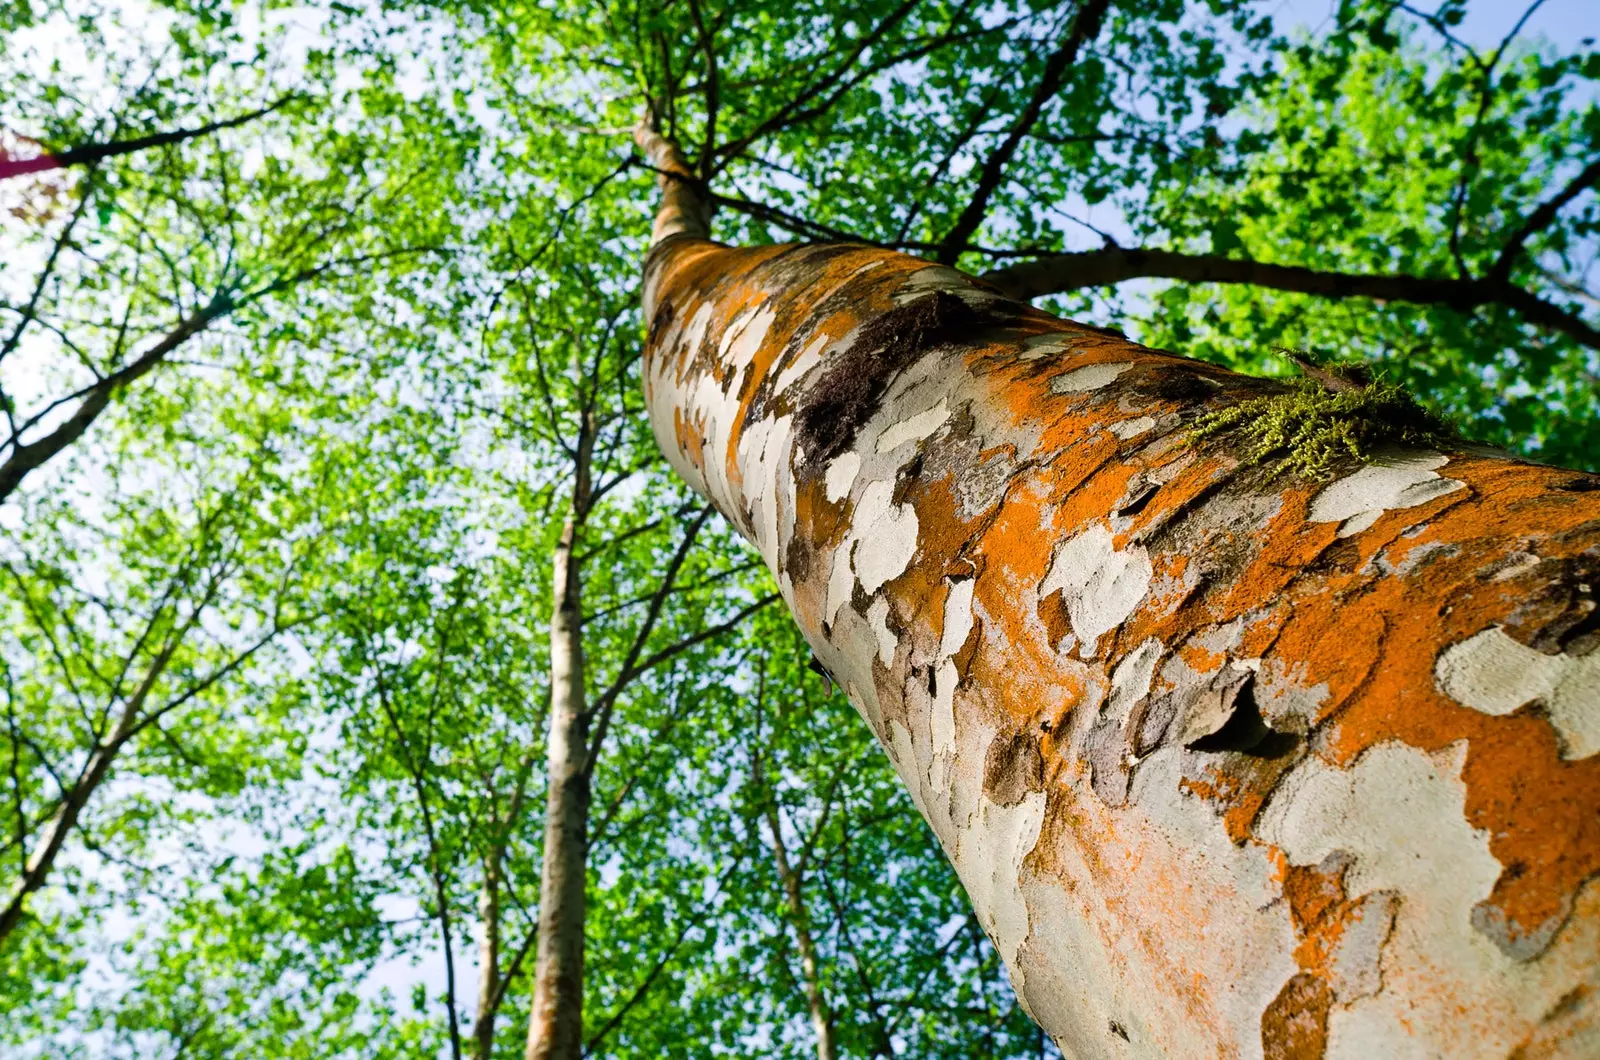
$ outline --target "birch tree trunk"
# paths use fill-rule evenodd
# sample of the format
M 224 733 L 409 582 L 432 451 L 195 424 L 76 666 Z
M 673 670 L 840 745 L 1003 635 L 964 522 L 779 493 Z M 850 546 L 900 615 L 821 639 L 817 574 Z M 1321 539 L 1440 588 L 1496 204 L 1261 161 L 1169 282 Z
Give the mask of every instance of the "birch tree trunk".
M 578 533 L 588 513 L 590 500 L 590 463 L 594 442 L 594 419 L 588 415 L 580 431 L 571 504 L 555 552 L 553 564 L 553 598 L 550 639 L 551 707 L 547 746 L 548 788 L 537 934 L 534 993 L 526 1051 L 527 1060 L 575 1060 L 581 1055 L 586 874 L 591 775 L 587 767 L 589 716 L 586 700 L 580 572 L 576 553 Z
M 501 945 L 500 866 L 498 856 L 484 858 L 484 878 L 479 897 L 479 976 L 472 1034 L 476 1056 L 481 1060 L 490 1060 L 493 1052 L 500 974 L 499 970 Z
M 794 932 L 800 960 L 802 984 L 815 1039 L 818 1060 L 837 1060 L 834 1021 L 821 981 L 821 969 L 804 892 L 804 865 L 794 863 L 784 839 L 776 792 L 774 788 L 763 814 L 775 865 Z M 762 784 L 762 770 L 757 756 L 753 773 L 757 785 Z
M 643 128 L 637 138 L 663 176 L 664 198 L 645 272 L 646 397 L 656 436 L 674 467 L 757 546 L 817 656 L 873 729 L 956 868 L 1026 1007 L 1070 1057 L 1596 1057 L 1600 1047 L 1600 479 L 1466 446 L 1395 450 L 1324 483 L 1267 474 L 1221 444 L 1191 445 L 1195 417 L 1281 388 L 1048 315 L 952 269 L 882 250 L 840 244 L 729 249 L 710 242 L 699 187 L 672 144 Z

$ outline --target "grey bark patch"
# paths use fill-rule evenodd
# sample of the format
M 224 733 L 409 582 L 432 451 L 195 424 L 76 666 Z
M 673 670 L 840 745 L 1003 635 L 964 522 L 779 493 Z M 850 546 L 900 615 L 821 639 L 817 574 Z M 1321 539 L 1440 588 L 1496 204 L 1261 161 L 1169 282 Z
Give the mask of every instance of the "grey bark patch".
M 1188 700 L 1184 712 L 1184 723 L 1177 738 L 1192 750 L 1197 742 L 1213 736 L 1226 726 L 1235 714 L 1237 702 L 1246 684 L 1253 684 L 1250 671 L 1230 668 L 1225 668 L 1212 675 L 1197 687 L 1191 685 L 1188 691 Z M 1185 690 L 1180 689 L 1174 696 L 1182 695 Z
M 1491 898 L 1476 904 L 1472 910 L 1471 921 L 1474 928 L 1492 941 L 1506 955 L 1519 962 L 1527 962 L 1537 957 L 1547 949 L 1571 913 L 1572 902 L 1569 895 L 1563 903 L 1561 911 L 1541 923 L 1530 927 L 1522 925 L 1508 918 L 1503 908 Z
M 1044 790 L 1044 764 L 1037 737 L 1025 730 L 1012 733 L 1003 733 L 995 737 L 989 747 L 985 758 L 983 788 L 984 794 L 1001 806 L 1008 807 L 1018 805 L 1031 793 Z
M 1329 972 L 1336 999 L 1341 1003 L 1348 1003 L 1357 999 L 1377 995 L 1382 987 L 1381 954 L 1392 930 L 1401 899 L 1400 892 L 1393 890 L 1377 890 L 1362 896 L 1354 908 L 1332 953 Z
M 994 314 L 976 309 L 950 292 L 939 291 L 890 310 L 863 325 L 850 347 L 836 355 L 806 394 L 796 415 L 796 436 L 809 460 L 824 463 L 851 448 L 858 432 L 875 411 L 894 376 L 936 346 L 970 341 L 975 334 L 999 322 Z
M 1130 718 L 1129 732 L 1133 754 L 1141 758 L 1156 750 L 1163 742 L 1177 714 L 1177 704 L 1175 698 L 1169 695 L 1152 701 L 1146 699 L 1135 710 L 1135 717 Z
M 1120 719 L 1104 718 L 1094 724 L 1085 737 L 1084 753 L 1090 767 L 1091 788 L 1107 806 L 1118 807 L 1126 804 L 1131 783 L 1131 772 L 1127 764 L 1127 742 Z

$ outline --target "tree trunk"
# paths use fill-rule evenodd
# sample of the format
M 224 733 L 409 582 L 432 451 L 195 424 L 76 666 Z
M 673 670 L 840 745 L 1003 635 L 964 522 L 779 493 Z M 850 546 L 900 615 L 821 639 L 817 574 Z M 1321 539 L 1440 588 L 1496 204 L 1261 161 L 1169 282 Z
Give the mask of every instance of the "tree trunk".
M 589 465 L 594 440 L 593 417 L 586 417 L 580 434 L 571 506 L 555 551 L 550 642 L 551 708 L 547 748 L 548 788 L 537 935 L 534 993 L 526 1051 L 527 1060 L 578 1060 L 582 1052 L 582 1010 L 588 814 L 592 785 L 586 759 L 590 720 L 586 704 L 580 573 L 576 556 L 578 532 L 588 512 L 590 494 Z
M 803 881 L 797 867 L 792 864 L 781 831 L 781 824 L 775 803 L 769 803 L 764 814 L 770 837 L 770 842 L 795 934 L 800 957 L 803 984 L 816 1042 L 817 1060 L 836 1060 L 837 1054 L 833 1018 L 821 985 L 820 966 L 802 888 Z
M 757 546 L 818 658 L 873 728 L 955 867 L 1025 1006 L 1070 1057 L 1600 1056 L 1600 477 L 1535 465 L 1464 444 L 1394 449 L 1321 482 L 1250 466 L 1227 441 L 1192 444 L 1195 417 L 1285 388 L 1148 348 L 1012 301 L 950 267 L 850 244 L 727 249 L 709 241 L 687 169 L 672 146 L 645 129 L 639 136 L 669 191 L 645 273 L 646 397 L 655 433 L 672 464 Z
M 481 1060 L 489 1060 L 493 1054 L 495 1023 L 500 982 L 499 968 L 501 941 L 500 902 L 500 868 L 498 855 L 485 857 L 484 878 L 479 897 L 479 916 L 480 924 L 478 985 L 472 1034 L 475 1047 L 475 1055 Z

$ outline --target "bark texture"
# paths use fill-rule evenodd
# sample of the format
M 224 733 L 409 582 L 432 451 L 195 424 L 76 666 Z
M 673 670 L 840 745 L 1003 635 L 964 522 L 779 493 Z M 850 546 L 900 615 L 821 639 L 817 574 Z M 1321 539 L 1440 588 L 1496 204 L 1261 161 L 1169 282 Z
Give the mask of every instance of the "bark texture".
M 588 823 L 591 783 L 588 761 L 589 714 L 586 702 L 580 571 L 575 553 L 578 533 L 588 513 L 590 497 L 590 465 L 594 436 L 592 419 L 586 419 L 579 441 L 571 507 L 555 551 L 553 567 L 554 594 L 550 638 L 551 709 L 546 752 L 548 785 L 536 949 L 534 994 L 525 1056 L 529 1060 L 575 1060 L 582 1055 L 582 1007 Z
M 646 395 L 656 435 L 674 466 L 758 547 L 816 654 L 875 732 L 955 866 L 1026 1007 L 1071 1057 L 1591 1057 L 1600 1054 L 1600 479 L 1466 446 L 1393 452 L 1322 483 L 1268 475 L 1220 444 L 1191 445 L 1187 425 L 1200 415 L 1278 388 L 1044 314 L 954 270 L 887 251 L 843 244 L 729 249 L 669 225 L 646 264 Z
M 499 1002 L 501 933 L 499 865 L 493 858 L 486 858 L 484 879 L 479 896 L 479 976 L 472 1034 L 475 1054 L 480 1060 L 492 1058 L 495 1032 L 495 1019 Z

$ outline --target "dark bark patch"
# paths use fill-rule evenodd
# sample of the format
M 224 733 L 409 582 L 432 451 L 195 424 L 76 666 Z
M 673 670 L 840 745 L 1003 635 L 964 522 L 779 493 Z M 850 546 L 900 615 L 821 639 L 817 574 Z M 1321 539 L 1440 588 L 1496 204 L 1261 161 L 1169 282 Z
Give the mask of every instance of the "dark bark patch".
M 788 574 L 792 582 L 797 585 L 809 578 L 812 562 L 812 554 L 802 535 L 797 533 L 790 541 L 785 551 L 783 571 Z
M 1328 1014 L 1333 1002 L 1332 990 L 1326 982 L 1309 973 L 1301 972 L 1289 980 L 1263 1013 L 1261 1021 L 1261 1040 L 1265 1060 L 1321 1060 L 1326 1051 Z
M 1193 369 L 1180 365 L 1162 365 L 1158 370 L 1145 375 L 1134 382 L 1133 389 L 1138 393 L 1158 400 L 1186 404 L 1203 400 L 1218 392 L 1219 385 Z
M 649 325 L 647 341 L 650 345 L 654 346 L 663 332 L 671 323 L 675 317 L 675 309 L 673 304 L 669 301 L 663 303 L 654 315 Z
M 891 497 L 891 503 L 897 505 L 906 505 L 914 487 L 920 482 L 924 467 L 924 457 L 920 452 L 912 461 L 898 472 Z
M 1520 603 L 1502 624 L 1508 635 L 1545 654 L 1585 655 L 1600 648 L 1600 560 L 1586 556 L 1529 562 L 1526 569 L 1527 583 Z
M 836 356 L 804 398 L 796 419 L 796 436 L 809 460 L 825 463 L 851 448 L 862 425 L 873 415 L 893 378 L 933 347 L 966 341 L 997 321 L 993 314 L 975 309 L 956 295 L 940 291 L 890 310 L 864 324 L 849 349 Z
M 1228 691 L 1233 698 L 1233 711 L 1224 724 L 1214 732 L 1190 741 L 1186 746 L 1192 750 L 1206 752 L 1233 752 L 1261 758 L 1277 758 L 1292 752 L 1297 741 L 1296 734 L 1280 732 L 1268 727 L 1254 696 L 1253 679 L 1247 679 Z
M 1001 733 L 991 742 L 985 758 L 983 788 L 985 795 L 1001 806 L 1009 807 L 1019 804 L 1032 792 L 1042 791 L 1044 787 L 1044 762 L 1037 737 L 1028 732 Z

